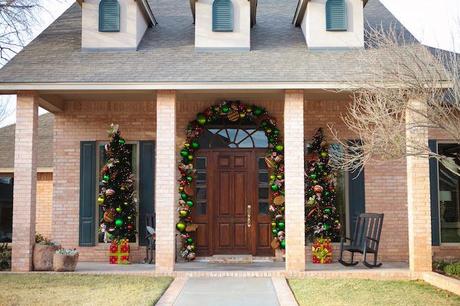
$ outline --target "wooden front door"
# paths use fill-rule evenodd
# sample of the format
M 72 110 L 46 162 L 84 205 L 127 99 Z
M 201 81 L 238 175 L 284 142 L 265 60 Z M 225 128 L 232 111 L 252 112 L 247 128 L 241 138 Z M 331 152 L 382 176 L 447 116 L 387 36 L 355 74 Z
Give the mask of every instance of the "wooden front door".
M 218 150 L 202 150 L 197 158 L 197 180 L 196 184 L 197 196 L 197 206 L 194 210 L 193 219 L 199 225 L 196 233 L 197 251 L 199 256 L 207 256 L 217 254 L 246 254 L 270 256 L 273 252 L 270 247 L 271 235 L 271 220 L 268 214 L 269 193 L 268 188 L 268 173 L 263 158 L 265 150 L 220 149 Z

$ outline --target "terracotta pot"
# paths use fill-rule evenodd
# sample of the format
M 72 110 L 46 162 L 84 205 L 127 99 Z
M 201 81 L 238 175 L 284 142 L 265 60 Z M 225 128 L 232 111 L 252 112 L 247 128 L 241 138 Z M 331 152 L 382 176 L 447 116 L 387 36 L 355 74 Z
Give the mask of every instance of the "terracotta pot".
M 76 266 L 78 262 L 79 254 L 71 255 L 59 254 L 55 253 L 54 256 L 53 270 L 59 272 L 71 272 L 75 271 Z
M 34 246 L 33 257 L 33 266 L 35 271 L 49 271 L 53 269 L 53 256 L 56 251 L 57 250 L 61 248 L 61 246 L 59 245 L 53 245 L 35 244 Z

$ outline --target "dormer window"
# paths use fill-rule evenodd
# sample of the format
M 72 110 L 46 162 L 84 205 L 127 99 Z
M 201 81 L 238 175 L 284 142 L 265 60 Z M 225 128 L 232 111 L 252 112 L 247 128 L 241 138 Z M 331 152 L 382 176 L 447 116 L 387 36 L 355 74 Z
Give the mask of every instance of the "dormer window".
M 118 0 L 101 0 L 99 4 L 99 32 L 120 32 L 120 5 Z
M 326 27 L 327 31 L 348 31 L 347 13 L 347 9 L 346 0 L 327 0 L 326 5 Z
M 212 7 L 212 26 L 213 32 L 233 32 L 233 5 L 231 0 L 214 0 Z

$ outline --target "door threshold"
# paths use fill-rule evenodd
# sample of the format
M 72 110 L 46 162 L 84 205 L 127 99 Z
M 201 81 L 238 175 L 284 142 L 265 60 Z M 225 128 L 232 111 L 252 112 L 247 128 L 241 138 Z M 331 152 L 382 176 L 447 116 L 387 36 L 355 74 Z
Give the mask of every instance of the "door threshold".
M 195 261 L 208 263 L 223 264 L 248 264 L 262 262 L 274 262 L 276 257 L 264 256 L 256 256 L 245 254 L 223 254 L 221 255 L 217 255 L 202 257 L 197 257 Z

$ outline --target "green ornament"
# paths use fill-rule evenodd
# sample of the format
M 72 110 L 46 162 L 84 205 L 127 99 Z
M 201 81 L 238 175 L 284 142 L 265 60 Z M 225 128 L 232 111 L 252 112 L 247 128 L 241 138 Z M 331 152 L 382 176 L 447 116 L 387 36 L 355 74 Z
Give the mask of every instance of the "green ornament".
M 186 204 L 190 207 L 193 207 L 194 206 L 194 202 L 192 200 L 188 200 L 187 202 L 186 200 Z
M 286 245 L 286 241 L 284 240 L 283 239 L 280 243 L 280 247 L 281 249 L 285 249 Z
M 310 178 L 314 180 L 318 177 L 317 176 L 315 173 L 311 173 L 313 174 L 310 174 Z
M 326 230 L 330 229 L 330 225 L 328 224 L 323 224 L 323 229 Z
M 327 190 L 325 193 L 325 196 L 329 196 L 330 194 L 329 190 L 328 192 Z
M 279 144 L 275 146 L 275 150 L 278 152 L 282 152 L 284 150 L 284 146 L 281 144 Z
M 279 129 L 275 128 L 273 131 L 274 136 L 275 135 L 278 135 L 280 133 Z
M 278 185 L 274 184 L 272 186 L 271 184 L 271 189 L 276 192 L 276 191 L 280 190 L 279 189 Z
M 193 160 L 193 155 L 191 154 L 190 153 L 187 157 L 188 160 L 191 161 Z
M 105 199 L 104 198 L 103 196 L 99 196 L 97 202 L 98 200 L 98 204 L 101 205 L 103 204 Z
M 278 231 L 278 229 L 274 228 L 273 227 L 272 232 L 274 235 L 277 235 Z
M 322 158 L 326 158 L 328 155 L 328 153 L 323 151 L 323 152 L 320 153 L 320 155 Z
M 123 139 L 119 139 L 119 144 L 123 144 L 121 145 L 125 144 L 125 140 Z
M 183 221 L 179 221 L 176 225 L 176 229 L 181 232 L 183 232 L 185 230 L 186 226 L 186 225 Z
M 193 243 L 193 239 L 192 238 L 188 238 L 187 237 L 186 242 L 189 244 Z
M 207 122 L 205 115 L 201 113 L 197 115 L 197 122 L 201 125 L 202 125 L 206 124 L 206 120 Z
M 255 107 L 254 112 L 254 113 L 256 116 L 260 116 L 263 112 L 263 110 L 259 107 Z
M 277 225 L 278 229 L 280 230 L 284 230 L 285 226 L 285 223 L 283 222 L 279 222 Z
M 272 176 L 271 174 L 269 178 L 271 178 L 269 179 L 273 181 L 274 179 L 275 181 L 276 176 L 272 174 Z
M 110 178 L 110 176 L 106 174 L 106 175 L 103 176 L 103 180 L 106 181 L 108 181 Z
M 119 214 L 122 210 L 121 207 L 117 207 L 116 210 Z
M 185 156 L 186 158 L 189 154 L 188 150 L 184 149 L 183 148 L 180 152 L 180 155 L 185 158 Z
M 188 215 L 188 211 L 186 210 L 180 210 L 179 212 L 179 216 L 182 217 L 186 217 Z
M 323 211 L 327 214 L 330 214 L 332 212 L 330 208 L 327 208 Z
M 188 182 L 192 182 L 193 181 L 193 177 L 191 176 L 187 176 L 186 179 Z
M 228 105 L 223 105 L 221 109 L 222 113 L 228 113 L 230 109 L 229 109 Z
M 183 200 L 187 200 L 188 197 L 186 193 L 180 193 L 181 199 Z
M 119 228 L 120 227 L 123 225 L 123 220 L 121 219 L 116 219 L 115 222 L 115 226 Z
M 191 142 L 191 147 L 194 149 L 199 149 L 200 146 L 199 143 L 195 140 Z

